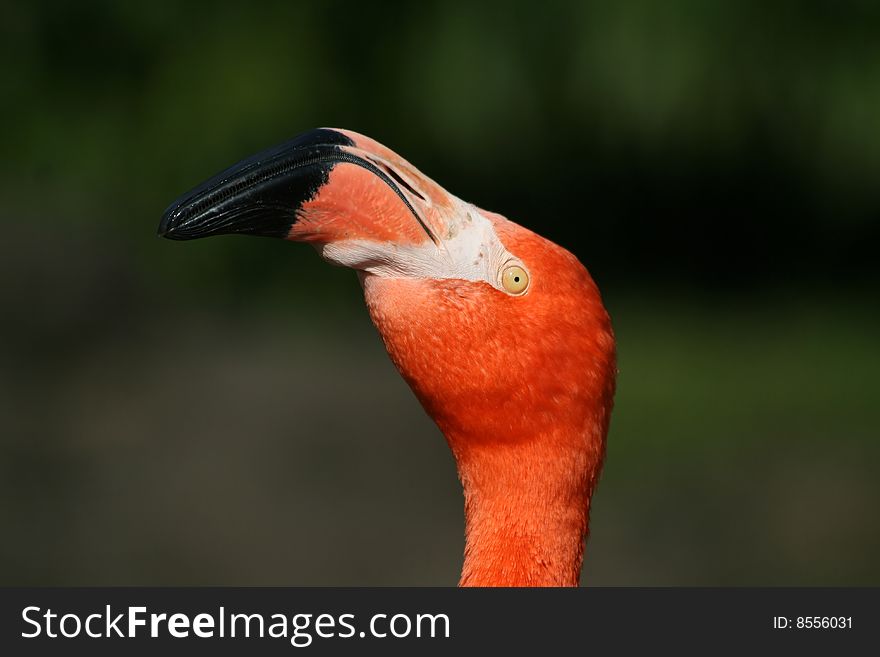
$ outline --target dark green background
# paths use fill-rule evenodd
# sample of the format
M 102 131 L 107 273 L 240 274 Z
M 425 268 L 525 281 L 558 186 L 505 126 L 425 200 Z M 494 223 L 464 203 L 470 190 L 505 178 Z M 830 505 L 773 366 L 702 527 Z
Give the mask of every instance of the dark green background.
M 592 3 L 225 3 L 184 7 L 161 3 L 8 3 L 4 4 L 0 160 L 0 432 L 0 584 L 453 584 L 461 563 L 461 500 L 452 459 L 440 436 L 388 361 L 366 315 L 354 274 L 327 266 L 306 247 L 266 239 L 224 238 L 173 244 L 154 236 L 162 211 L 176 196 L 237 159 L 314 126 L 346 127 L 370 135 L 397 151 L 458 196 L 504 214 L 576 252 L 601 286 L 618 334 L 620 379 L 605 471 L 595 502 L 584 580 L 592 584 L 880 584 L 878 263 L 880 234 L 880 11 L 875 2 L 640 1 Z

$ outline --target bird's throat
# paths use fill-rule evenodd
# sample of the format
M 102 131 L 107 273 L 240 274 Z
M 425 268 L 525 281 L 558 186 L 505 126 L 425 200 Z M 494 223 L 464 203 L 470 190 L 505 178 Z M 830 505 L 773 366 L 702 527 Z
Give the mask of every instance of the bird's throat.
M 590 499 L 601 458 L 598 454 L 594 463 L 584 463 L 583 458 L 590 459 L 590 454 L 563 457 L 541 450 L 540 446 L 520 444 L 456 453 L 465 499 L 466 545 L 460 586 L 578 586 L 588 523 Z

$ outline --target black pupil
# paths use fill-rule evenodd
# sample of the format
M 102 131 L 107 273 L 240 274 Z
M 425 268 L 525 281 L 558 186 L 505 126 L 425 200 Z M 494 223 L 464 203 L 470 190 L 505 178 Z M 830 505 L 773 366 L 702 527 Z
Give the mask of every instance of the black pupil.
M 515 278 L 514 276 L 514 281 L 518 283 L 520 280 L 520 279 L 517 275 Z

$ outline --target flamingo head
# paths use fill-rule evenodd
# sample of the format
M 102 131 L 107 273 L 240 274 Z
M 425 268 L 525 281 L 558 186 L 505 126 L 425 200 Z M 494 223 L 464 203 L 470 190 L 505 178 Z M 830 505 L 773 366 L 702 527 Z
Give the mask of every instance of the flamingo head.
M 597 288 L 584 266 L 568 251 L 522 226 L 455 197 L 392 151 L 372 139 L 347 130 L 317 129 L 232 166 L 181 198 L 166 211 L 158 232 L 169 239 L 185 240 L 230 233 L 274 236 L 314 245 L 326 261 L 358 271 L 369 312 L 395 365 L 446 437 L 457 460 L 463 482 L 483 478 L 479 485 L 505 487 L 529 478 L 530 462 L 541 461 L 557 478 L 572 481 L 559 489 L 590 493 L 601 465 L 614 391 L 615 365 L 614 342 L 609 319 Z

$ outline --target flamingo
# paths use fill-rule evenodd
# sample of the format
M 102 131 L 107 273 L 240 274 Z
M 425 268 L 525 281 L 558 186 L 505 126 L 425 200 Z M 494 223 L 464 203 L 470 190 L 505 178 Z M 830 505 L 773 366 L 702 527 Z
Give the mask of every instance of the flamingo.
M 164 212 L 158 234 L 177 241 L 224 234 L 272 236 L 313 245 L 327 262 L 356 270 L 370 316 L 393 363 L 445 437 L 454 456 L 464 496 L 465 543 L 460 586 L 578 586 L 592 498 L 603 463 L 616 379 L 615 343 L 610 320 L 597 287 L 585 267 L 567 250 L 498 214 L 486 211 L 455 197 L 394 152 L 370 138 L 348 130 L 318 128 L 237 163 L 179 198 Z

